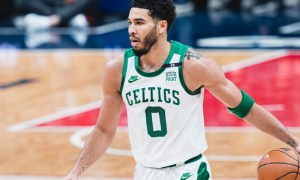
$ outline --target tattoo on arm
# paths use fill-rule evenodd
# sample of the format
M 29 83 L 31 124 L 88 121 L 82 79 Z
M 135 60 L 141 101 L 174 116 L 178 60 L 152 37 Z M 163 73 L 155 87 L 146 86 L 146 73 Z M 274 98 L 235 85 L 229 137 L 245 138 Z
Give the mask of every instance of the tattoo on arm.
M 83 165 L 82 170 L 83 173 L 85 169 L 86 169 Z
M 296 146 L 296 142 L 294 140 L 290 139 L 289 139 L 287 143 L 289 145 L 292 147 L 295 147 Z
M 196 53 L 197 52 L 195 52 L 188 50 L 186 54 L 185 53 L 185 58 L 186 56 L 189 61 L 191 57 L 193 57 L 197 59 L 200 59 L 201 57 L 201 55 Z

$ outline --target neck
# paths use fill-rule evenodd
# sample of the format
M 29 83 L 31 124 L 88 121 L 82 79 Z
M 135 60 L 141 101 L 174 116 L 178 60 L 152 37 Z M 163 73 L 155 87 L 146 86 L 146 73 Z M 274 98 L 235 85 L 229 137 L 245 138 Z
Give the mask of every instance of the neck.
M 140 57 L 139 61 L 139 65 L 142 70 L 146 72 L 150 72 L 158 70 L 163 65 L 169 54 L 171 47 L 171 43 L 167 42 L 169 41 L 163 40 L 165 41 L 157 41 L 157 43 L 151 47 L 150 51 L 146 54 Z

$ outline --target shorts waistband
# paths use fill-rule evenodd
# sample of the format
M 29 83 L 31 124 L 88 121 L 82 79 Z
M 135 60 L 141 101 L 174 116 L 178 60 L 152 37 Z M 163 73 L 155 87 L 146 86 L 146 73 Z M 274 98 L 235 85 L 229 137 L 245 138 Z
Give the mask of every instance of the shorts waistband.
M 161 168 L 166 168 L 175 167 L 191 163 L 196 161 L 202 158 L 202 154 L 200 154 L 194 157 L 189 159 L 182 163 L 174 164 L 167 166 Z

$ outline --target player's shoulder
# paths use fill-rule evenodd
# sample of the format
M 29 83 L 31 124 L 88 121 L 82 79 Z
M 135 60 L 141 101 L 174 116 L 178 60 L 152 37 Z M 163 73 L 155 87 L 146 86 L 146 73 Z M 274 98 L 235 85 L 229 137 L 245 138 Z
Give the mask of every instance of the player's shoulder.
M 122 75 L 123 63 L 124 57 L 123 59 L 124 53 L 118 54 L 115 58 L 108 61 L 107 62 L 105 66 L 104 76 L 103 83 L 104 81 L 103 85 L 104 89 L 108 90 L 112 90 L 114 92 L 118 92 L 121 83 Z
M 122 69 L 124 60 L 124 52 L 118 55 L 113 59 L 108 61 L 106 64 L 106 70 L 113 71 L 115 73 L 121 72 L 123 71 L 119 71 Z
M 197 79 L 203 83 L 204 84 L 209 84 L 219 75 L 221 71 L 220 67 L 217 62 L 213 59 L 209 57 L 202 55 L 195 50 L 190 48 L 186 53 L 184 59 L 185 57 L 183 64 L 183 71 L 185 75 L 190 77 L 193 79 Z
M 212 64 L 215 64 L 215 61 L 210 58 L 203 55 L 196 50 L 192 48 L 189 48 L 186 52 L 185 54 L 183 64 L 184 62 L 184 68 L 190 70 L 197 70 L 195 71 L 203 70 L 207 69 L 207 70 L 211 68 Z

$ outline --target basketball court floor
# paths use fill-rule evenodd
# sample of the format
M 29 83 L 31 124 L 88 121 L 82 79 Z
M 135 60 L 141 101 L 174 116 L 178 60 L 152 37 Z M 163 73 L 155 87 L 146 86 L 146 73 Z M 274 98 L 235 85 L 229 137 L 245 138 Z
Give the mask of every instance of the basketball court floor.
M 0 57 L 0 144 L 0 180 L 12 179 L 21 180 L 25 179 L 36 180 L 61 179 L 70 170 L 95 122 L 98 114 L 101 102 L 101 80 L 105 63 L 120 53 L 122 49 L 106 49 L 98 50 L 1 50 Z M 300 73 L 300 51 L 278 50 L 205 50 L 197 49 L 200 53 L 216 60 L 222 67 L 227 77 L 247 92 L 260 104 L 276 116 L 300 138 L 300 112 L 298 108 L 300 104 L 299 85 Z M 205 116 L 206 132 L 209 148 L 205 154 L 211 163 L 214 179 L 220 180 L 231 179 L 256 179 L 256 168 L 261 157 L 270 149 L 288 146 L 283 143 L 257 130 L 248 124 L 229 113 L 227 109 L 207 92 L 205 92 Z M 127 125 L 126 110 L 124 109 L 121 115 L 116 136 L 106 154 L 84 173 L 81 179 L 122 180 L 131 180 L 135 163 L 131 155 L 127 131 Z

